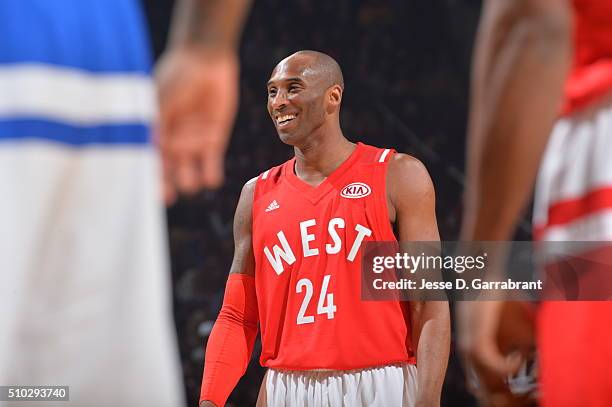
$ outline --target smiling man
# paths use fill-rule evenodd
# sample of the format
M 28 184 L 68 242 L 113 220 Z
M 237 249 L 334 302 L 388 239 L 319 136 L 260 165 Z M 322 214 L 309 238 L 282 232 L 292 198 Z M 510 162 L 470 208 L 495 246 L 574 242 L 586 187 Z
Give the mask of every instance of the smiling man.
M 340 67 L 331 57 L 315 51 L 300 51 L 281 61 L 274 70 L 268 83 L 268 110 L 282 142 L 294 147 L 295 157 L 281 165 L 266 171 L 243 186 L 234 221 L 235 253 L 227 284 L 223 306 L 208 342 L 201 396 L 201 406 L 222 406 L 247 367 L 259 325 L 262 338 L 261 365 L 268 368 L 257 405 L 268 406 L 433 406 L 438 405 L 448 357 L 450 332 L 448 304 L 444 302 L 361 301 L 361 251 L 367 241 L 439 241 L 435 212 L 435 198 L 432 182 L 424 166 L 413 157 L 347 140 L 341 130 L 339 116 L 344 84 Z

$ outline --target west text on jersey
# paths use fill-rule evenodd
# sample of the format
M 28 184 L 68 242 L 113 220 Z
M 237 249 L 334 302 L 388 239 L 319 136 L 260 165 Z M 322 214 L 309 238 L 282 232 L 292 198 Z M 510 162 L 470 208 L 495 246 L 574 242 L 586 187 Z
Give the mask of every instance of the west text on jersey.
M 288 242 L 284 232 L 281 230 L 276 234 L 281 245 L 275 244 L 271 250 L 266 246 L 264 252 L 270 264 L 279 276 L 284 270 L 283 260 L 288 265 L 292 265 L 296 260 L 294 251 Z M 299 223 L 300 235 L 303 252 L 303 257 L 319 256 L 319 248 L 313 247 L 318 237 L 313 233 L 309 233 L 308 229 L 316 225 L 316 219 L 309 219 Z M 336 254 L 340 252 L 342 248 L 343 242 L 338 233 L 338 229 L 345 229 L 345 219 L 338 217 L 330 220 L 327 227 L 328 233 L 334 243 L 325 243 L 325 252 L 328 254 Z M 372 230 L 360 224 L 357 224 L 353 227 L 357 234 L 346 257 L 348 261 L 353 262 L 363 242 L 364 238 L 372 235 Z

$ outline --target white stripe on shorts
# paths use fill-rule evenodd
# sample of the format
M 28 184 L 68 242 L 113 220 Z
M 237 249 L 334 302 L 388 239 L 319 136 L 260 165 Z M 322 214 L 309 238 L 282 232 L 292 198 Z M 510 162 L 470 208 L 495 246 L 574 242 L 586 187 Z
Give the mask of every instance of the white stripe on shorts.
M 612 95 L 584 111 L 571 116 L 559 119 L 554 127 L 543 158 L 537 181 L 533 215 L 534 226 L 545 229 L 540 239 L 545 240 L 612 240 L 612 223 L 609 209 L 586 213 L 568 223 L 550 226 L 548 216 L 549 208 L 560 202 L 584 198 L 589 192 L 612 186 L 612 161 L 609 156 L 612 149 Z
M 148 123 L 156 116 L 155 94 L 152 79 L 144 74 L 120 73 L 91 73 L 78 69 L 30 63 L 14 65 L 0 68 L 0 117 L 39 117 L 77 125 L 89 125 L 132 122 Z
M 264 378 L 257 403 L 257 407 L 276 407 L 280 406 L 295 407 L 335 407 L 339 406 L 354 407 L 378 407 L 395 406 L 410 407 L 415 405 L 417 386 L 417 371 L 415 365 L 403 364 L 348 371 L 284 371 L 269 369 Z

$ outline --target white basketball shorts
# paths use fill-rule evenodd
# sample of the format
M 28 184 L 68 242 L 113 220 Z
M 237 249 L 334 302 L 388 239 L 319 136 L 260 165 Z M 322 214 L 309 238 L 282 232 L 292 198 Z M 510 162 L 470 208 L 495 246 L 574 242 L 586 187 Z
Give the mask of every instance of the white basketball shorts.
M 269 369 L 264 378 L 257 403 L 257 407 L 334 407 L 338 406 L 355 407 L 380 407 L 395 406 L 410 407 L 415 405 L 417 386 L 417 370 L 414 365 L 403 364 L 348 371 L 285 371 Z
M 534 235 L 538 240 L 551 241 L 589 241 L 612 240 L 612 97 L 608 97 L 585 110 L 559 120 L 555 125 L 542 162 L 537 182 L 534 210 Z

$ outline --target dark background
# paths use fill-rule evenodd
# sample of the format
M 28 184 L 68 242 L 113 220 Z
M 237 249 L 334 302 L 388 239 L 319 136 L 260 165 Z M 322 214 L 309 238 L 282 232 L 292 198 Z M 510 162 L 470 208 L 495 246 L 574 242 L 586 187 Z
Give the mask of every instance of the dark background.
M 187 395 L 190 406 L 197 406 L 206 341 L 221 305 L 224 287 L 233 252 L 232 218 L 242 185 L 251 178 L 291 157 L 293 150 L 281 143 L 266 110 L 266 83 L 271 71 L 278 61 L 299 49 L 312 49 L 328 53 L 338 61 L 344 72 L 346 86 L 341 116 L 342 128 L 348 139 L 412 154 L 424 162 L 430 172 L 436 188 L 438 221 L 442 240 L 456 240 L 460 222 L 470 58 L 480 5 L 478 0 L 255 0 L 243 37 L 241 49 L 241 105 L 227 159 L 227 183 L 220 191 L 203 193 L 189 200 L 183 200 L 169 210 L 169 221 L 175 314 Z M 155 56 L 163 50 L 172 8 L 172 0 L 143 0 L 149 21 Z M 257 344 L 247 373 L 229 399 L 234 406 L 254 406 L 264 372 L 257 360 L 261 348 Z M 442 406 L 470 406 L 475 404 L 465 388 L 454 345 L 442 397 Z

